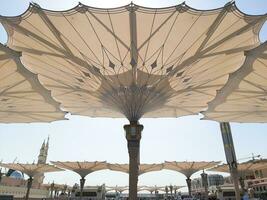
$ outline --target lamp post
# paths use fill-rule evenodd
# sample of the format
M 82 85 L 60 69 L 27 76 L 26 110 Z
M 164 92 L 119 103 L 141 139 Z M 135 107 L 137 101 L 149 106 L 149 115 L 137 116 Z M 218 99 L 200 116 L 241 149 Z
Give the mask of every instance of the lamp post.
M 143 125 L 141 125 L 136 121 L 134 122 L 130 122 L 130 124 L 124 126 L 124 129 L 126 133 L 127 144 L 128 148 L 129 158 L 129 200 L 136 200 L 137 198 L 137 187 L 139 171 L 140 157 L 140 147 L 141 133 L 143 129 Z

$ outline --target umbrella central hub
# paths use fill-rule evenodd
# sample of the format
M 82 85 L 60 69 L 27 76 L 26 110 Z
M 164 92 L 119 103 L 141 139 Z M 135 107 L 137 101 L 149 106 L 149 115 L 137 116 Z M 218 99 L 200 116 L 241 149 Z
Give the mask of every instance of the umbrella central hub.
M 125 116 L 131 121 L 137 121 L 145 114 L 152 111 L 156 110 L 160 108 L 164 105 L 171 95 L 174 90 L 171 87 L 168 80 L 162 76 L 155 76 L 149 75 L 139 70 L 137 73 L 138 77 L 136 81 L 133 81 L 132 72 L 126 72 L 119 77 L 115 77 L 111 76 L 101 82 L 101 86 L 98 90 L 101 94 L 101 99 L 104 105 L 113 110 L 115 109 L 119 112 Z M 127 81 L 126 82 L 125 77 L 128 77 Z
M 139 142 L 141 138 L 141 133 L 143 129 L 143 125 L 141 125 L 136 122 L 132 122 L 128 125 L 125 125 L 124 128 L 126 134 L 126 138 L 128 142 Z

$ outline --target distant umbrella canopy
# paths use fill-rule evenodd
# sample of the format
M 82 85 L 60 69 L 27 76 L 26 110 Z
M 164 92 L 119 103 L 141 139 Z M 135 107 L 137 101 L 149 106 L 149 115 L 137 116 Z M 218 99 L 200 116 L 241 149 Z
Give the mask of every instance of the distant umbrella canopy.
M 216 93 L 226 82 L 229 74 L 235 71 L 242 65 L 244 58 L 243 51 L 253 48 L 259 44 L 258 35 L 260 29 L 267 16 L 248 16 L 240 12 L 234 3 L 229 3 L 225 7 L 208 11 L 196 10 L 184 4 L 160 9 L 147 8 L 132 4 L 118 8 L 108 9 L 93 8 L 80 4 L 74 8 L 66 11 L 52 11 L 43 9 L 33 3 L 25 13 L 17 17 L 1 17 L 1 22 L 7 30 L 9 38 L 8 46 L 22 52 L 22 61 L 28 69 L 37 74 L 42 84 L 51 91 L 54 98 L 61 103 L 63 108 L 73 114 L 84 115 L 95 117 L 126 117 L 131 121 L 136 121 L 142 117 L 176 117 L 185 115 L 196 114 L 207 107 L 207 103 L 215 97 Z
M 209 108 L 204 114 L 206 119 L 210 119 L 223 122 L 225 121 L 240 122 L 267 122 L 267 113 L 266 109 L 267 105 L 267 94 L 266 96 L 267 88 L 267 41 L 258 47 L 245 53 L 246 57 L 245 61 L 241 68 L 235 72 L 231 74 L 229 79 L 223 88 L 219 91 L 215 99 L 209 104 Z
M 141 175 L 145 173 L 155 171 L 159 171 L 163 169 L 163 164 L 140 164 L 139 167 L 139 175 Z M 129 164 L 108 164 L 108 168 L 111 170 L 118 171 L 126 173 L 129 173 Z
M 2 163 L 0 163 L 0 166 L 3 167 L 10 169 L 16 170 L 26 174 L 31 177 L 34 177 L 36 175 L 49 172 L 62 171 L 64 171 L 63 170 L 56 167 L 52 165 L 44 164 L 31 164 L 13 163 L 8 164 Z
M 188 178 L 190 178 L 192 174 L 193 174 L 201 170 L 207 169 L 215 166 L 221 162 L 210 161 L 212 162 L 199 161 L 193 162 L 186 162 L 188 161 L 181 162 L 171 161 L 173 162 L 165 161 L 164 165 L 164 169 L 166 169 L 175 171 L 179 172 L 183 174 Z
M 267 169 L 267 162 L 266 160 L 260 161 L 262 160 L 254 160 L 256 161 L 251 161 L 243 163 L 238 164 L 238 170 L 239 176 L 243 177 L 244 175 L 245 177 L 246 173 L 252 172 L 252 174 L 255 170 L 266 169 Z M 221 172 L 230 173 L 229 170 L 229 166 L 226 164 L 222 164 L 224 165 L 219 165 L 213 168 L 209 169 L 209 171 Z
M 154 185 L 156 186 L 143 186 L 143 190 L 148 190 L 146 191 L 154 192 L 158 190 L 160 190 L 165 191 L 165 187 L 167 186 L 158 186 Z M 178 186 L 174 185 L 173 188 L 174 190 L 178 190 L 184 187 L 187 187 L 185 186 Z
M 20 60 L 21 54 L 12 50 L 5 46 L 0 43 L 0 89 L 1 93 L 0 98 L 0 123 L 10 123 L 41 122 L 49 122 L 57 120 L 64 119 L 65 113 L 59 109 L 59 103 L 52 99 L 50 92 L 43 87 L 39 82 L 37 76 L 26 69 L 25 69 Z
M 128 186 L 106 186 L 106 190 L 107 192 L 115 190 L 115 191 L 122 192 L 128 190 Z
M 98 161 L 92 162 L 85 161 L 81 162 L 77 161 L 68 161 L 64 162 L 58 161 L 51 161 L 51 163 L 52 163 L 58 167 L 61 168 L 65 169 L 70 170 L 77 173 L 78 174 L 82 177 L 84 177 L 93 172 L 100 170 L 107 169 L 107 164 L 105 161 L 99 162 Z

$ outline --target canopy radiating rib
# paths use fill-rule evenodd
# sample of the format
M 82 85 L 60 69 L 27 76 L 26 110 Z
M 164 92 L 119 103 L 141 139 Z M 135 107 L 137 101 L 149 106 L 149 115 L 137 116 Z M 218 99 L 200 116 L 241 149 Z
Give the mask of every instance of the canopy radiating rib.
M 202 43 L 201 44 L 197 51 L 197 53 L 202 51 L 209 41 L 211 37 L 212 37 L 216 30 L 219 26 L 223 20 L 227 15 L 227 12 L 229 12 L 229 10 L 233 5 L 234 4 L 230 2 L 226 4 L 220 13 L 216 18 L 210 27 L 206 34 L 206 36 Z

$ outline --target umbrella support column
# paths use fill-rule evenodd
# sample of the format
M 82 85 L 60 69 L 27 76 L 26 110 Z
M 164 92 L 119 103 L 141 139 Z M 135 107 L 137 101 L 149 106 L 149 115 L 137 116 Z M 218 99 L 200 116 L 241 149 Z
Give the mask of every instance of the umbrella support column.
M 83 176 L 80 180 L 80 196 L 82 199 L 83 195 L 83 190 L 85 182 L 85 178 Z
M 141 133 L 144 127 L 137 122 L 130 122 L 130 124 L 129 125 L 125 125 L 124 128 L 126 133 L 126 137 L 128 145 L 129 161 L 129 200 L 137 200 L 137 188 L 139 171 L 140 157 L 140 145 Z
M 207 200 L 208 200 L 208 176 L 204 171 L 203 169 L 203 173 L 201 175 L 202 183 L 202 187 L 204 187 L 204 191 L 205 191 L 204 195 L 204 199 Z
M 192 195 L 191 190 L 191 179 L 189 178 L 187 178 L 186 181 L 187 184 L 189 197 L 193 196 Z
M 236 200 L 240 200 L 241 198 L 240 199 L 239 180 L 238 173 L 236 156 L 235 152 L 234 145 L 231 132 L 230 125 L 228 122 L 221 122 L 220 125 L 221 132 L 223 141 L 226 158 L 229 168 L 230 173 L 233 181 L 235 190 L 235 194 Z
M 29 178 L 27 182 L 27 189 L 26 193 L 25 200 L 28 200 L 29 199 L 30 189 L 32 185 L 33 179 L 34 178 L 30 177 Z

